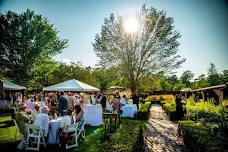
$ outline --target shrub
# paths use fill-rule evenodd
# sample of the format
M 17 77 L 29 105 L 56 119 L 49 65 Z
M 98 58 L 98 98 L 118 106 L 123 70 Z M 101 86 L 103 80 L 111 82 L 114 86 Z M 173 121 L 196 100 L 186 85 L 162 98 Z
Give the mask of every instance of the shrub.
M 193 121 L 187 120 L 184 121 L 179 121 L 178 132 L 183 136 L 185 144 L 189 147 L 191 151 L 207 151 L 205 152 L 214 151 L 223 151 L 228 150 L 225 143 L 227 143 L 228 138 L 221 132 L 220 131 L 216 132 L 211 127 L 200 124 L 202 123 L 197 123 Z
M 177 120 L 176 113 L 176 104 L 174 100 L 169 100 L 171 101 L 167 101 L 163 104 L 163 108 L 166 113 L 170 119 L 171 120 Z
M 139 107 L 137 114 L 137 119 L 140 120 L 147 120 L 149 115 L 149 110 L 151 106 L 151 102 L 145 102 L 144 104 L 140 104 Z
M 223 120 L 224 112 L 224 108 L 221 106 L 216 106 L 213 104 L 209 102 L 196 102 L 196 103 L 191 101 L 187 101 L 187 103 L 184 107 L 186 110 L 186 116 L 188 119 L 195 120 L 203 119 L 206 122 L 219 122 Z
M 168 95 L 162 95 L 162 97 L 161 99 L 161 95 L 152 95 L 148 96 L 145 100 L 148 102 L 156 101 L 160 101 L 164 100 L 167 101 L 171 100 L 175 100 L 175 99 L 174 95 L 170 94 Z
M 143 143 L 142 130 L 142 126 L 140 121 L 132 120 L 127 120 L 121 124 L 120 129 L 119 127 L 115 133 L 114 133 L 110 139 L 101 144 L 102 150 L 104 152 L 108 152 L 106 151 L 113 152 L 136 152 L 141 151 Z

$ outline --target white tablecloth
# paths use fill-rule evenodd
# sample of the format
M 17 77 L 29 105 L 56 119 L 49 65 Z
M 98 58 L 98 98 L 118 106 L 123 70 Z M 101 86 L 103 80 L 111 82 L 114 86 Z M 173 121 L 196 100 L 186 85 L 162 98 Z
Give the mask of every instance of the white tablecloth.
M 60 118 L 56 119 L 50 121 L 50 125 L 48 139 L 48 143 L 51 144 L 59 144 L 59 139 L 60 131 L 61 123 L 62 119 Z
M 102 108 L 101 104 L 98 104 L 94 105 L 86 105 L 84 108 L 84 117 L 86 120 L 86 124 L 88 124 L 92 126 L 100 126 L 102 123 Z
M 127 104 L 121 107 L 122 112 L 123 111 L 121 115 L 123 117 L 134 117 L 134 114 L 138 113 L 137 112 L 137 108 L 136 104 Z

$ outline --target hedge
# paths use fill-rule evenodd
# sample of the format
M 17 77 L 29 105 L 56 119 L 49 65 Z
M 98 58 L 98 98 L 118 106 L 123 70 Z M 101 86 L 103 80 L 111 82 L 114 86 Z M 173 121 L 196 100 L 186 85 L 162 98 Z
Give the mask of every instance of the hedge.
M 228 146 L 224 143 L 228 143 L 228 140 L 227 135 L 226 135 L 221 131 L 217 129 L 219 128 L 215 128 L 208 126 L 206 126 L 200 123 L 197 123 L 193 121 L 189 120 L 184 120 L 186 121 L 179 121 L 179 123 L 178 130 L 180 135 L 183 136 L 184 141 L 187 146 L 189 147 L 190 151 L 197 152 L 203 152 L 222 151 L 226 151 L 228 150 Z
M 149 110 L 151 106 L 151 102 L 145 102 L 144 104 L 140 104 L 139 107 L 137 114 L 137 119 L 140 120 L 147 120 L 149 116 L 149 112 L 151 112 Z
M 186 105 L 184 107 L 186 111 L 186 117 L 191 120 L 197 120 L 202 119 L 206 122 L 219 122 L 223 121 L 224 117 L 224 112 L 225 112 L 223 107 L 221 106 L 217 106 L 211 103 L 206 101 L 204 102 L 194 102 L 190 100 L 188 100 Z
M 102 152 L 136 152 L 141 151 L 143 144 L 142 125 L 140 121 L 134 120 L 126 120 L 128 121 L 124 121 L 110 139 L 101 144 L 102 150 Z
M 165 101 L 167 102 L 163 103 L 163 106 L 162 106 L 164 110 L 170 119 L 171 120 L 177 120 L 176 113 L 176 105 L 174 100 L 169 100 L 171 101 Z

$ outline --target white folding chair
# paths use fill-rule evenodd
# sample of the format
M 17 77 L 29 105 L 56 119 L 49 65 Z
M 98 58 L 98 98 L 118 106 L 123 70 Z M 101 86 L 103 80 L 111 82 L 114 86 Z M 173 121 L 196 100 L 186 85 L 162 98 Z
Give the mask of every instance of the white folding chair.
M 76 123 L 69 125 L 65 126 L 64 130 L 63 131 L 63 132 L 68 133 L 72 133 L 71 135 L 72 139 L 68 141 L 67 141 L 66 145 L 66 149 L 73 148 L 73 147 L 77 147 L 78 145 L 78 134 L 77 136 L 78 124 L 80 123 Z
M 26 150 L 35 150 L 39 151 L 40 144 L 44 144 L 44 147 L 46 147 L 46 145 L 43 133 L 41 128 L 40 127 L 33 124 L 26 124 L 27 130 Z M 35 144 L 36 147 L 32 146 Z M 31 143 L 31 147 L 30 145 Z
M 81 134 L 84 139 L 85 137 L 85 128 L 84 127 L 86 123 L 86 119 L 84 119 L 83 124 L 82 123 L 81 128 L 78 127 L 77 131 L 79 132 L 77 134 L 79 138 L 80 134 Z

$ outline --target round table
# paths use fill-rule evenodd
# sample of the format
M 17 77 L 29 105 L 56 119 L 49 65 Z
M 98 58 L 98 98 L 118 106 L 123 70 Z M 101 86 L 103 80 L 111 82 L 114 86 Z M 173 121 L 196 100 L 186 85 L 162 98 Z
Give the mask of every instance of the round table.
M 137 112 L 137 105 L 135 104 L 127 104 L 121 107 L 122 112 L 121 116 L 124 117 L 134 117 L 134 116 Z
M 92 126 L 100 126 L 102 123 L 102 108 L 101 104 L 91 105 L 92 104 L 87 104 L 86 106 L 85 104 L 84 111 L 84 117 L 86 120 L 86 124 L 88 124 Z

